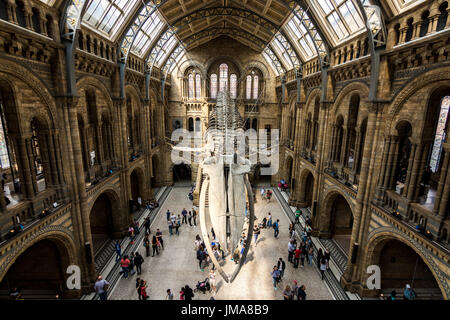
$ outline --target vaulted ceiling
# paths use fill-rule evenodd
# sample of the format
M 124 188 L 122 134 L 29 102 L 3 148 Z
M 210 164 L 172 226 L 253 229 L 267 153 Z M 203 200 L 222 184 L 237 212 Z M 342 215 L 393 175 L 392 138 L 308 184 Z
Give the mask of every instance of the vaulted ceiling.
M 212 0 L 170 0 L 160 7 L 160 12 L 169 24 L 177 29 L 178 36 L 183 41 L 197 37 L 197 41 L 191 42 L 190 49 L 225 34 L 250 47 L 260 51 L 270 42 L 274 35 L 287 19 L 291 12 L 286 6 L 283 1 L 275 0 Z M 198 36 L 198 34 L 202 34 L 207 36 Z

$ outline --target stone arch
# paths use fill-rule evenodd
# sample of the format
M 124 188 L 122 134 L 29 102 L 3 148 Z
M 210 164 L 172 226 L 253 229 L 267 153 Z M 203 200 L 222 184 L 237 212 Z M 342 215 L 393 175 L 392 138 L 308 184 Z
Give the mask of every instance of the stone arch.
M 243 75 L 243 70 L 244 70 L 240 62 L 236 59 L 230 56 L 214 56 L 207 60 L 205 64 L 205 70 L 209 75 L 211 67 L 217 62 L 220 61 L 226 61 L 229 63 L 231 62 L 237 69 L 239 73 L 239 77 Z
M 360 107 L 364 106 L 364 100 L 369 94 L 369 90 L 368 86 L 364 83 L 359 81 L 355 82 L 353 82 L 342 88 L 339 93 L 338 93 L 332 108 L 334 114 L 337 114 L 341 108 L 341 106 L 344 102 L 344 100 L 349 99 L 353 96 L 353 92 L 355 92 L 359 94 L 360 100 Z
M 206 79 L 207 75 L 207 68 L 199 61 L 194 59 L 190 59 L 188 60 L 184 60 L 180 65 L 178 68 L 177 73 L 177 77 L 180 78 L 186 77 L 185 76 L 188 69 L 193 68 L 197 69 L 200 72 L 202 79 Z
M 20 287 L 25 298 L 34 294 L 39 294 L 41 297 L 52 298 L 56 297 L 48 294 L 60 294 L 62 298 L 71 297 L 79 297 L 80 291 L 65 290 L 66 268 L 70 265 L 79 265 L 78 260 L 78 254 L 70 231 L 60 226 L 47 226 L 35 234 L 30 235 L 26 240 L 17 245 L 0 267 L 0 291 L 14 287 Z M 54 282 L 50 283 L 42 282 L 42 276 L 52 267 L 57 269 L 60 276 L 52 281 L 59 280 L 59 285 L 55 286 Z M 44 246 L 45 256 L 43 261 L 36 261 L 41 255 L 34 257 L 30 253 L 34 251 L 38 248 L 42 250 Z M 48 261 L 48 247 L 53 247 L 56 252 L 56 257 L 55 261 Z M 43 292 L 43 285 L 52 290 Z M 8 272 L 12 272 L 9 278 Z M 51 264 L 45 265 L 46 261 Z M 40 292 L 35 292 L 37 288 Z M 34 261 L 35 265 L 29 265 L 33 263 Z M 15 275 L 18 271 L 19 275 Z M 26 279 L 22 279 L 25 275 Z M 55 276 L 54 274 L 49 276 Z M 21 271 L 26 270 L 26 272 Z
M 294 159 L 292 155 L 288 154 L 286 157 L 285 162 L 285 176 L 284 178 L 288 184 L 288 187 L 291 188 L 295 179 L 294 180 L 295 170 L 294 166 L 295 162 Z
M 269 75 L 270 73 L 266 65 L 265 65 L 261 62 L 256 60 L 252 60 L 248 62 L 243 70 L 243 73 L 241 74 L 247 74 L 248 70 L 255 68 L 260 70 L 265 80 L 269 79 L 270 76 Z
M 103 83 L 99 80 L 91 76 L 87 75 L 80 78 L 76 83 L 78 90 L 82 89 L 88 86 L 92 86 L 101 91 L 104 96 L 105 97 L 106 97 L 108 101 L 107 102 L 108 105 L 113 106 L 113 103 L 112 98 L 110 92 Z
M 312 206 L 314 187 L 315 182 L 316 184 L 316 176 L 314 171 L 308 168 L 304 168 L 300 173 L 299 178 L 297 184 L 299 189 L 300 201 L 299 207 L 308 207 Z
M 9 75 L 13 78 L 18 79 L 30 88 L 35 93 L 46 108 L 45 112 L 48 114 L 48 118 L 50 119 L 52 124 L 58 120 L 56 108 L 56 104 L 53 97 L 45 83 L 41 79 L 34 71 L 19 64 L 5 59 L 1 59 L 0 68 L 0 81 L 7 81 L 13 90 L 18 105 L 22 105 L 20 90 L 9 77 L 4 75 Z
M 319 236 L 325 238 L 332 238 L 338 242 L 345 251 L 349 252 L 350 246 L 350 238 L 353 226 L 353 221 L 355 216 L 353 211 L 352 202 L 347 195 L 336 187 L 329 190 L 324 197 L 320 207 Z
M 191 165 L 191 164 L 183 162 L 184 163 L 178 164 L 171 163 L 168 174 L 172 176 L 172 179 L 173 183 L 178 182 L 185 182 L 189 181 L 191 183 L 195 178 L 192 173 L 193 173 L 193 169 Z
M 145 187 L 146 186 L 145 181 L 146 181 L 145 176 L 145 171 L 141 166 L 137 165 L 136 165 L 129 170 L 130 183 L 130 187 L 129 198 L 130 199 L 136 202 L 139 196 L 142 200 L 146 199 L 147 191 Z
M 362 269 L 363 275 L 364 284 L 367 278 L 365 271 L 369 265 L 379 265 L 379 258 L 383 248 L 389 241 L 394 240 L 399 241 L 414 251 L 421 259 L 431 272 L 445 300 L 450 298 L 450 288 L 447 281 L 447 273 L 445 270 L 441 270 L 433 259 L 429 254 L 426 249 L 423 248 L 407 235 L 403 234 L 391 227 L 384 227 L 375 230 L 369 234 L 364 257 L 364 266 Z M 382 281 L 381 285 L 383 285 Z
M 394 119 L 395 115 L 397 115 L 406 101 L 419 90 L 425 87 L 430 86 L 427 102 L 433 90 L 441 86 L 448 85 L 450 82 L 450 66 L 440 66 L 440 67 L 418 74 L 405 83 L 398 91 L 393 98 L 393 102 L 388 111 L 391 123 Z

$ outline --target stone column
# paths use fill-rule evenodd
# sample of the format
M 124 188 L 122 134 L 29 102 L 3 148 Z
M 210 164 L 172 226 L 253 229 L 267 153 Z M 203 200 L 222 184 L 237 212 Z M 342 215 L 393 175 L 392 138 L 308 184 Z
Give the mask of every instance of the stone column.
M 416 157 L 417 143 L 413 143 L 411 147 L 411 151 L 409 157 L 407 174 L 405 182 L 405 185 L 402 196 L 407 197 L 411 179 L 413 163 L 414 163 L 414 158 Z
M 334 160 L 335 154 L 335 141 L 337 133 L 337 129 L 336 125 L 332 125 L 332 129 L 331 140 L 331 146 L 329 155 L 329 166 L 331 167 Z
M 19 163 L 19 173 L 21 185 L 21 191 L 24 196 L 29 199 L 33 197 L 35 194 L 32 180 L 32 176 L 30 166 L 25 139 L 18 137 L 14 138 L 15 143 L 18 148 L 18 153 L 16 156 Z
M 359 160 L 359 156 L 361 147 L 361 142 L 362 138 L 361 136 L 361 132 L 360 128 L 356 128 L 356 134 L 354 151 L 353 158 L 353 164 L 352 171 L 355 176 L 357 173 L 357 169 Z
M 348 140 L 349 131 L 347 127 L 343 127 L 343 139 L 342 143 L 341 148 L 340 162 L 342 166 L 345 166 L 346 162 L 346 156 L 347 152 Z
M 410 177 L 407 185 L 406 186 L 407 191 L 406 196 L 408 200 L 413 200 L 414 194 L 417 187 L 417 183 L 419 170 L 420 160 L 422 156 L 424 145 L 420 143 L 416 145 L 414 157 L 413 162 L 411 169 L 411 173 L 409 175 Z
M 391 136 L 384 137 L 384 147 L 381 165 L 380 174 L 380 178 L 378 183 L 379 187 L 384 188 L 385 180 L 386 176 L 386 172 L 388 164 L 388 159 L 391 142 L 391 138 Z
M 445 193 L 445 189 L 450 181 L 449 167 L 450 163 L 450 154 L 449 156 L 450 148 L 450 144 L 444 144 L 445 154 L 442 164 L 440 177 L 439 180 L 438 187 L 435 200 L 433 211 L 434 214 L 438 214 L 444 218 L 445 214 L 441 213 L 441 209 L 447 207 L 448 197 L 448 189 L 447 192 L 447 196 Z M 447 202 L 443 204 L 442 202 L 446 196 Z
M 7 11 L 8 15 L 8 21 L 11 23 L 18 24 L 15 10 L 17 6 L 14 0 L 8 0 L 6 4 Z
M 385 177 L 384 176 L 384 181 L 383 188 L 386 190 L 392 188 L 392 183 L 391 181 L 394 174 L 393 172 L 395 169 L 395 154 L 398 147 L 398 136 L 390 136 L 390 146 L 388 155 L 388 159 Z
M 424 148 L 421 155 L 421 159 L 419 163 L 419 166 L 417 174 L 417 179 L 415 185 L 411 185 L 414 187 L 414 194 L 412 199 L 410 200 L 415 201 L 418 199 L 419 193 L 419 187 L 422 180 L 423 175 L 427 162 L 429 146 L 430 146 L 428 142 L 424 142 Z

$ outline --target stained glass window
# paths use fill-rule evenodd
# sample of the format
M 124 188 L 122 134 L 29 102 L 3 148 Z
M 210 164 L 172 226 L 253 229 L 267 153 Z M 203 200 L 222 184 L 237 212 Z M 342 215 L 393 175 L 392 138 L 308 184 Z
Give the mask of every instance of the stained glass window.
M 189 99 L 193 99 L 194 97 L 194 77 L 192 73 L 190 73 L 188 77 L 188 97 Z
M 230 94 L 232 99 L 236 99 L 237 95 L 237 78 L 236 74 L 231 74 L 230 77 Z
M 227 90 L 228 84 L 228 65 L 226 64 L 221 64 L 219 68 L 220 72 L 219 81 L 219 91 L 223 91 Z
M 196 77 L 196 98 L 199 99 L 201 98 L 201 78 L 200 74 L 197 74 Z
M 250 75 L 248 75 L 246 79 L 246 99 L 251 99 L 252 87 L 252 76 Z
M 210 77 L 210 85 L 211 97 L 212 99 L 216 99 L 217 95 L 217 76 L 216 74 L 212 74 Z
M 446 138 L 446 134 L 445 130 L 447 122 L 449 110 L 450 102 L 450 95 L 443 98 L 442 102 L 435 135 L 431 158 L 430 161 L 430 165 L 432 172 L 438 171 L 440 162 L 440 158 L 442 153 L 442 146 Z
M 254 75 L 253 80 L 253 99 L 258 99 L 259 91 L 259 77 L 256 75 Z

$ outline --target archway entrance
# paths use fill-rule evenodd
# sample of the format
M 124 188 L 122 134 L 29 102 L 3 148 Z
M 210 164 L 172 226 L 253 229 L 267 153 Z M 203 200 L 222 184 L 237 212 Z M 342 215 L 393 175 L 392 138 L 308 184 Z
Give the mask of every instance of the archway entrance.
M 131 196 L 131 199 L 135 201 L 137 201 L 138 197 L 142 197 L 141 191 L 140 188 L 140 180 L 136 171 L 135 169 L 131 174 L 130 177 Z
M 293 186 L 292 185 L 294 179 L 293 174 L 293 167 L 294 161 L 293 163 L 293 158 L 289 156 L 286 161 L 286 173 L 285 182 L 286 180 L 288 184 L 288 188 L 292 189 Z
M 15 288 L 19 289 L 24 299 L 56 299 L 57 295 L 62 298 L 67 297 L 65 278 L 65 271 L 69 264 L 69 255 L 63 244 L 49 239 L 45 239 L 36 243 L 27 249 L 21 254 L 10 268 L 0 284 L 0 298 L 9 299 L 9 293 Z
M 300 186 L 301 188 L 301 201 L 303 205 L 303 207 L 307 207 L 311 208 L 313 200 L 314 184 L 314 177 L 313 175 L 309 170 L 305 178 L 302 180 L 304 185 Z
M 176 183 L 182 183 L 180 182 L 187 183 L 187 182 L 190 184 L 192 180 L 191 173 L 191 168 L 187 164 L 183 163 L 182 164 L 174 165 L 172 170 L 173 174 L 173 182 Z
M 325 234 L 329 235 L 329 238 L 331 238 L 348 254 L 350 247 L 350 240 L 352 231 L 353 223 L 353 216 L 351 208 L 346 199 L 340 194 L 336 193 L 329 201 L 326 207 L 327 213 L 325 217 L 324 225 L 327 226 L 321 231 Z
M 105 242 L 113 238 L 113 220 L 112 203 L 109 197 L 106 193 L 102 193 L 96 200 L 91 210 L 90 215 L 90 222 L 93 245 L 94 253 L 95 253 L 103 246 Z
M 423 260 L 411 247 L 400 241 L 395 239 L 387 239 L 378 244 L 375 250 L 372 262 L 380 267 L 381 273 L 381 292 L 389 293 L 394 289 L 397 293 L 401 297 L 404 289 L 407 283 L 415 290 L 418 299 L 442 299 L 442 293 L 434 276 L 427 265 Z

